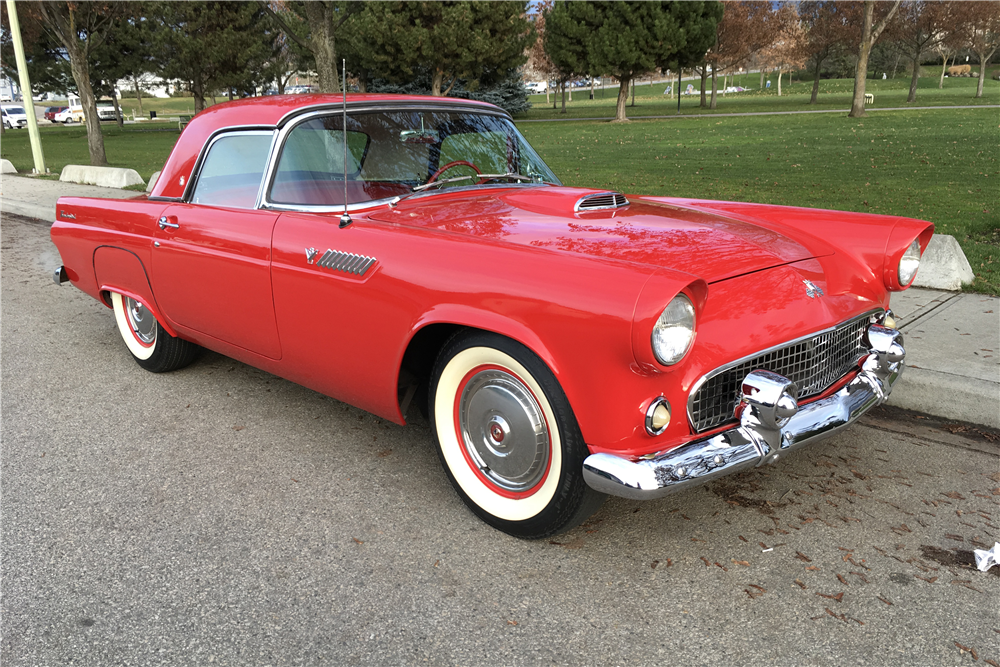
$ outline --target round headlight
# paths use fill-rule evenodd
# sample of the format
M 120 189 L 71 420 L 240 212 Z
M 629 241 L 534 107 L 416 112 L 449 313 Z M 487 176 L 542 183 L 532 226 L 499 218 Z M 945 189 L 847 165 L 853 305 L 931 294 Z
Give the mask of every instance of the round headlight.
M 681 360 L 689 350 L 694 338 L 695 322 L 695 308 L 687 296 L 680 294 L 673 299 L 662 312 L 653 329 L 651 337 L 652 349 L 657 360 L 664 365 L 672 365 Z
M 900 260 L 898 268 L 898 277 L 900 285 L 904 287 L 909 285 L 913 281 L 918 269 L 921 255 L 918 240 L 915 239 L 910 245 Z

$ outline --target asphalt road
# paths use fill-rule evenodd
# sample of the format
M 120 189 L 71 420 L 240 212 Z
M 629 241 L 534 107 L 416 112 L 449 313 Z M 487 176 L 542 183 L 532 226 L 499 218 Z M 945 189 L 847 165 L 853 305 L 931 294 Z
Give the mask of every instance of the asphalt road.
M 523 542 L 494 531 L 474 518 L 447 484 L 425 425 L 397 426 L 211 352 L 184 371 L 156 376 L 140 369 L 125 352 L 108 309 L 67 285 L 56 287 L 49 276 L 58 259 L 43 223 L 5 215 L 0 230 L 2 269 L 2 440 L 0 444 L 0 582 L 0 664 L 19 665 L 339 665 L 362 664 L 562 665 L 721 664 L 744 665 L 951 665 L 1000 663 L 1000 567 L 983 574 L 970 567 L 971 550 L 1000 540 L 1000 457 L 995 433 L 885 412 L 794 458 L 648 504 L 612 498 L 586 525 L 549 541 Z

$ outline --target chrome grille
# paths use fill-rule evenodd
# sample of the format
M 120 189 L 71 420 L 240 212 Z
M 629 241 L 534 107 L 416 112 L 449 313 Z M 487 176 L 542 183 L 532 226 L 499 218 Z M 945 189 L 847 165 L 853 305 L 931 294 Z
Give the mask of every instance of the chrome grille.
M 748 373 L 754 370 L 767 370 L 780 374 L 797 384 L 800 399 L 820 394 L 849 372 L 868 351 L 863 342 L 864 335 L 871 322 L 871 315 L 865 315 L 831 329 L 768 351 L 756 356 L 719 369 L 710 373 L 689 400 L 689 416 L 693 428 L 698 432 L 713 428 L 734 419 L 734 411 L 739 401 L 742 381 Z
M 582 198 L 576 203 L 575 210 L 579 211 L 625 207 L 630 203 L 622 193 L 605 193 L 590 195 Z

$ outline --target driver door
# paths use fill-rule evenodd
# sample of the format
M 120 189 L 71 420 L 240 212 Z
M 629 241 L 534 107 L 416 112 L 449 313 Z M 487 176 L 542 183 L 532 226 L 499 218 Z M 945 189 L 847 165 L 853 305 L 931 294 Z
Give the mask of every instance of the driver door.
M 273 359 L 281 358 L 271 287 L 271 237 L 279 212 L 255 209 L 273 134 L 266 131 L 242 131 L 220 135 L 211 144 L 188 202 L 170 206 L 160 218 L 156 234 L 152 268 L 157 300 L 165 315 L 178 325 Z

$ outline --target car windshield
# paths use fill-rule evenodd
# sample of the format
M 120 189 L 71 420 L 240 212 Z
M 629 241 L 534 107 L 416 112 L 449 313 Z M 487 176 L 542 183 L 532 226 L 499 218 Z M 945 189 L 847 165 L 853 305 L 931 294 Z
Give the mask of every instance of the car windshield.
M 288 134 L 283 146 L 269 195 L 269 201 L 276 204 L 318 206 L 339 206 L 344 204 L 346 178 L 347 204 L 361 204 L 427 190 L 461 187 L 485 187 L 501 183 L 560 183 L 520 134 L 509 119 L 488 113 L 436 110 L 392 110 L 350 114 L 347 120 L 347 151 L 344 147 L 343 116 L 337 113 L 315 117 L 296 125 Z
M 4 107 L 4 111 L 8 114 L 17 115 L 24 115 L 25 113 L 23 107 Z

